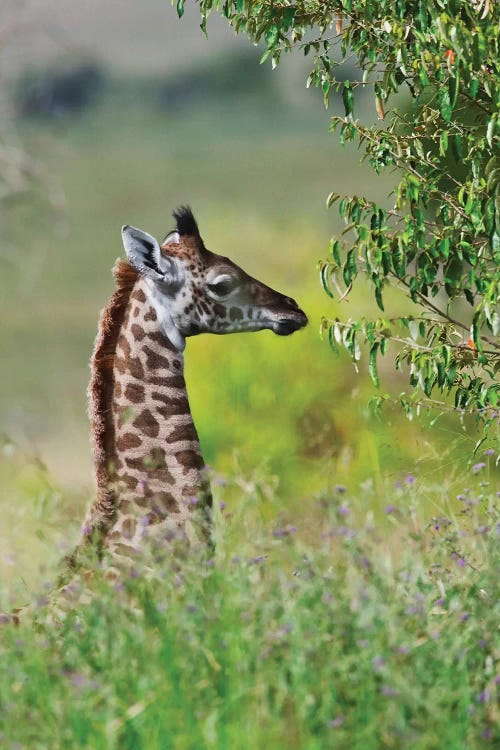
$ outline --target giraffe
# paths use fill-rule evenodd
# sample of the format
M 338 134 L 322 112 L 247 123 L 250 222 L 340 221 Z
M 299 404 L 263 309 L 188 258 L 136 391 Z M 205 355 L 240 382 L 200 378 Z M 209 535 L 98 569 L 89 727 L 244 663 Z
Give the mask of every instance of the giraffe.
M 193 542 L 210 536 L 211 496 L 197 433 L 190 410 L 184 375 L 184 351 L 187 337 L 209 332 L 217 334 L 268 329 L 279 335 L 288 335 L 306 325 L 307 317 L 294 300 L 274 290 L 252 277 L 230 260 L 207 249 L 200 235 L 198 225 L 189 207 L 179 207 L 173 214 L 177 226 L 161 244 L 149 233 L 127 225 L 121 229 L 126 259 L 117 261 L 113 270 L 117 288 L 101 314 L 95 346 L 91 361 L 91 378 L 89 386 L 89 411 L 96 481 L 96 497 L 87 514 L 81 541 L 69 562 L 74 565 L 78 552 L 92 540 L 119 565 L 139 554 L 145 535 L 160 543 L 179 536 Z

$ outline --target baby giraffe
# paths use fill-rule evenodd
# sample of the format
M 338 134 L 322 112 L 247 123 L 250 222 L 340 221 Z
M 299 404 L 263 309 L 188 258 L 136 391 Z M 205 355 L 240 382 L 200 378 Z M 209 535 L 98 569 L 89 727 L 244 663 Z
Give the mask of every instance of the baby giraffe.
M 306 325 L 307 317 L 294 300 L 275 291 L 247 274 L 229 259 L 209 251 L 205 246 L 190 208 L 182 207 L 174 212 L 176 227 L 161 244 L 150 234 L 130 226 L 122 227 L 122 236 L 127 260 L 118 260 L 113 271 L 117 288 L 101 316 L 91 367 L 92 374 L 89 389 L 91 429 L 97 486 L 96 498 L 88 513 L 79 550 L 83 549 L 91 539 L 118 564 L 125 563 L 138 554 L 145 534 L 160 543 L 179 535 L 193 541 L 209 534 L 211 497 L 198 438 L 190 410 L 183 371 L 183 354 L 187 337 L 206 332 L 221 334 L 269 329 L 280 335 L 288 335 Z

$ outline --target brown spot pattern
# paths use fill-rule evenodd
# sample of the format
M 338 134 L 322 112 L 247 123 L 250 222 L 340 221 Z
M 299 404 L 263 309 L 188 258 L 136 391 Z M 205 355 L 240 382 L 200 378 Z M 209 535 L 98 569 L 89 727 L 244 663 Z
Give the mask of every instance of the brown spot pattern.
M 122 523 L 122 532 L 124 537 L 129 540 L 133 538 L 136 532 L 136 520 L 132 517 L 129 516 L 124 519 Z
M 169 360 L 158 353 L 149 346 L 145 345 L 142 350 L 146 357 L 146 365 L 147 369 L 157 370 L 160 369 L 169 369 Z
M 142 444 L 142 440 L 136 435 L 132 433 L 128 432 L 126 434 L 120 435 L 116 442 L 116 447 L 120 452 L 124 452 L 138 447 Z M 137 479 L 136 482 L 137 485 Z
M 193 450 L 183 450 L 175 453 L 175 457 L 179 463 L 179 464 L 183 466 L 183 473 L 187 474 L 189 470 L 194 469 L 202 469 L 203 462 L 200 453 Z
M 131 297 L 136 300 L 142 303 L 146 302 L 146 296 L 143 290 L 141 289 L 135 289 L 132 294 Z
M 145 394 L 144 386 L 136 382 L 132 382 L 127 384 L 124 393 L 125 398 L 130 401 L 136 404 L 144 402 Z
M 195 428 L 193 423 L 184 425 L 180 425 L 174 428 L 170 434 L 166 438 L 166 442 L 170 443 L 174 443 L 182 441 L 198 442 L 198 436 Z
M 139 357 L 130 357 L 129 360 L 128 368 L 130 372 L 133 377 L 139 380 L 143 380 L 145 375 L 143 366 Z
M 156 311 L 153 306 L 150 306 L 144 317 L 144 320 L 148 322 L 153 322 L 157 321 L 157 315 Z
M 141 341 L 145 338 L 146 334 L 143 328 L 139 325 L 135 323 L 131 325 L 130 329 L 133 336 L 135 340 L 140 341 Z
M 159 424 L 158 422 L 149 409 L 144 409 L 134 421 L 132 425 L 149 437 L 154 438 L 158 436 L 159 432 Z

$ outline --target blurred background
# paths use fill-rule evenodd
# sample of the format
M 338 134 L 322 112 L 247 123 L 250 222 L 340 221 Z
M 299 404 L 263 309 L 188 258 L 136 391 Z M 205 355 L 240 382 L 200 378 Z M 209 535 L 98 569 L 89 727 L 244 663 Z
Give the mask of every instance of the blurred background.
M 222 337 L 204 336 L 189 340 L 186 361 L 189 394 L 206 461 L 220 474 L 259 477 L 272 489 L 266 514 L 287 513 L 290 518 L 307 516 L 314 495 L 340 486 L 374 488 L 374 511 L 383 500 L 383 483 L 403 481 L 408 474 L 451 486 L 455 469 L 478 437 L 454 420 L 415 424 L 388 408 L 379 419 L 369 415 L 366 403 L 373 392 L 364 360 L 357 374 L 348 358 L 336 358 L 319 334 L 321 316 L 369 314 L 374 310 L 361 282 L 348 303 L 333 302 L 321 291 L 316 262 L 327 254 L 329 238 L 342 229 L 334 209 L 327 211 L 324 200 L 330 191 L 362 194 L 382 202 L 389 195 L 394 175 L 375 176 L 355 148 L 344 148 L 328 131 L 330 115 L 342 106 L 333 99 L 327 113 L 319 91 L 305 89 L 309 61 L 296 53 L 273 71 L 270 62 L 259 66 L 261 51 L 233 33 L 220 17 L 210 18 L 207 38 L 200 32 L 197 5 L 188 2 L 181 21 L 168 0 L 0 1 L 0 149 L 2 185 L 0 253 L 0 431 L 4 437 L 0 469 L 0 575 L 5 579 L 33 578 L 42 559 L 49 567 L 76 537 L 93 489 L 86 409 L 88 368 L 99 312 L 114 289 L 110 269 L 122 250 L 119 229 L 128 222 L 162 238 L 172 227 L 171 211 L 180 204 L 191 203 L 207 247 L 231 257 L 251 274 L 297 299 L 310 316 L 309 328 L 287 339 L 268 332 Z M 395 377 L 390 359 L 382 366 L 382 388 L 397 395 L 407 384 Z M 370 94 L 359 98 L 357 116 L 372 120 L 376 115 Z

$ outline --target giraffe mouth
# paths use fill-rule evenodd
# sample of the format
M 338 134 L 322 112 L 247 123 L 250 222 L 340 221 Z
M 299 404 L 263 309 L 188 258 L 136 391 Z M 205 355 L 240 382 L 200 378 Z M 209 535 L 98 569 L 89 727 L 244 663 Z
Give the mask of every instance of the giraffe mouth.
M 274 333 L 281 336 L 287 336 L 302 328 L 307 325 L 308 320 L 306 315 L 300 310 L 291 315 L 283 316 L 270 321 L 270 326 Z

